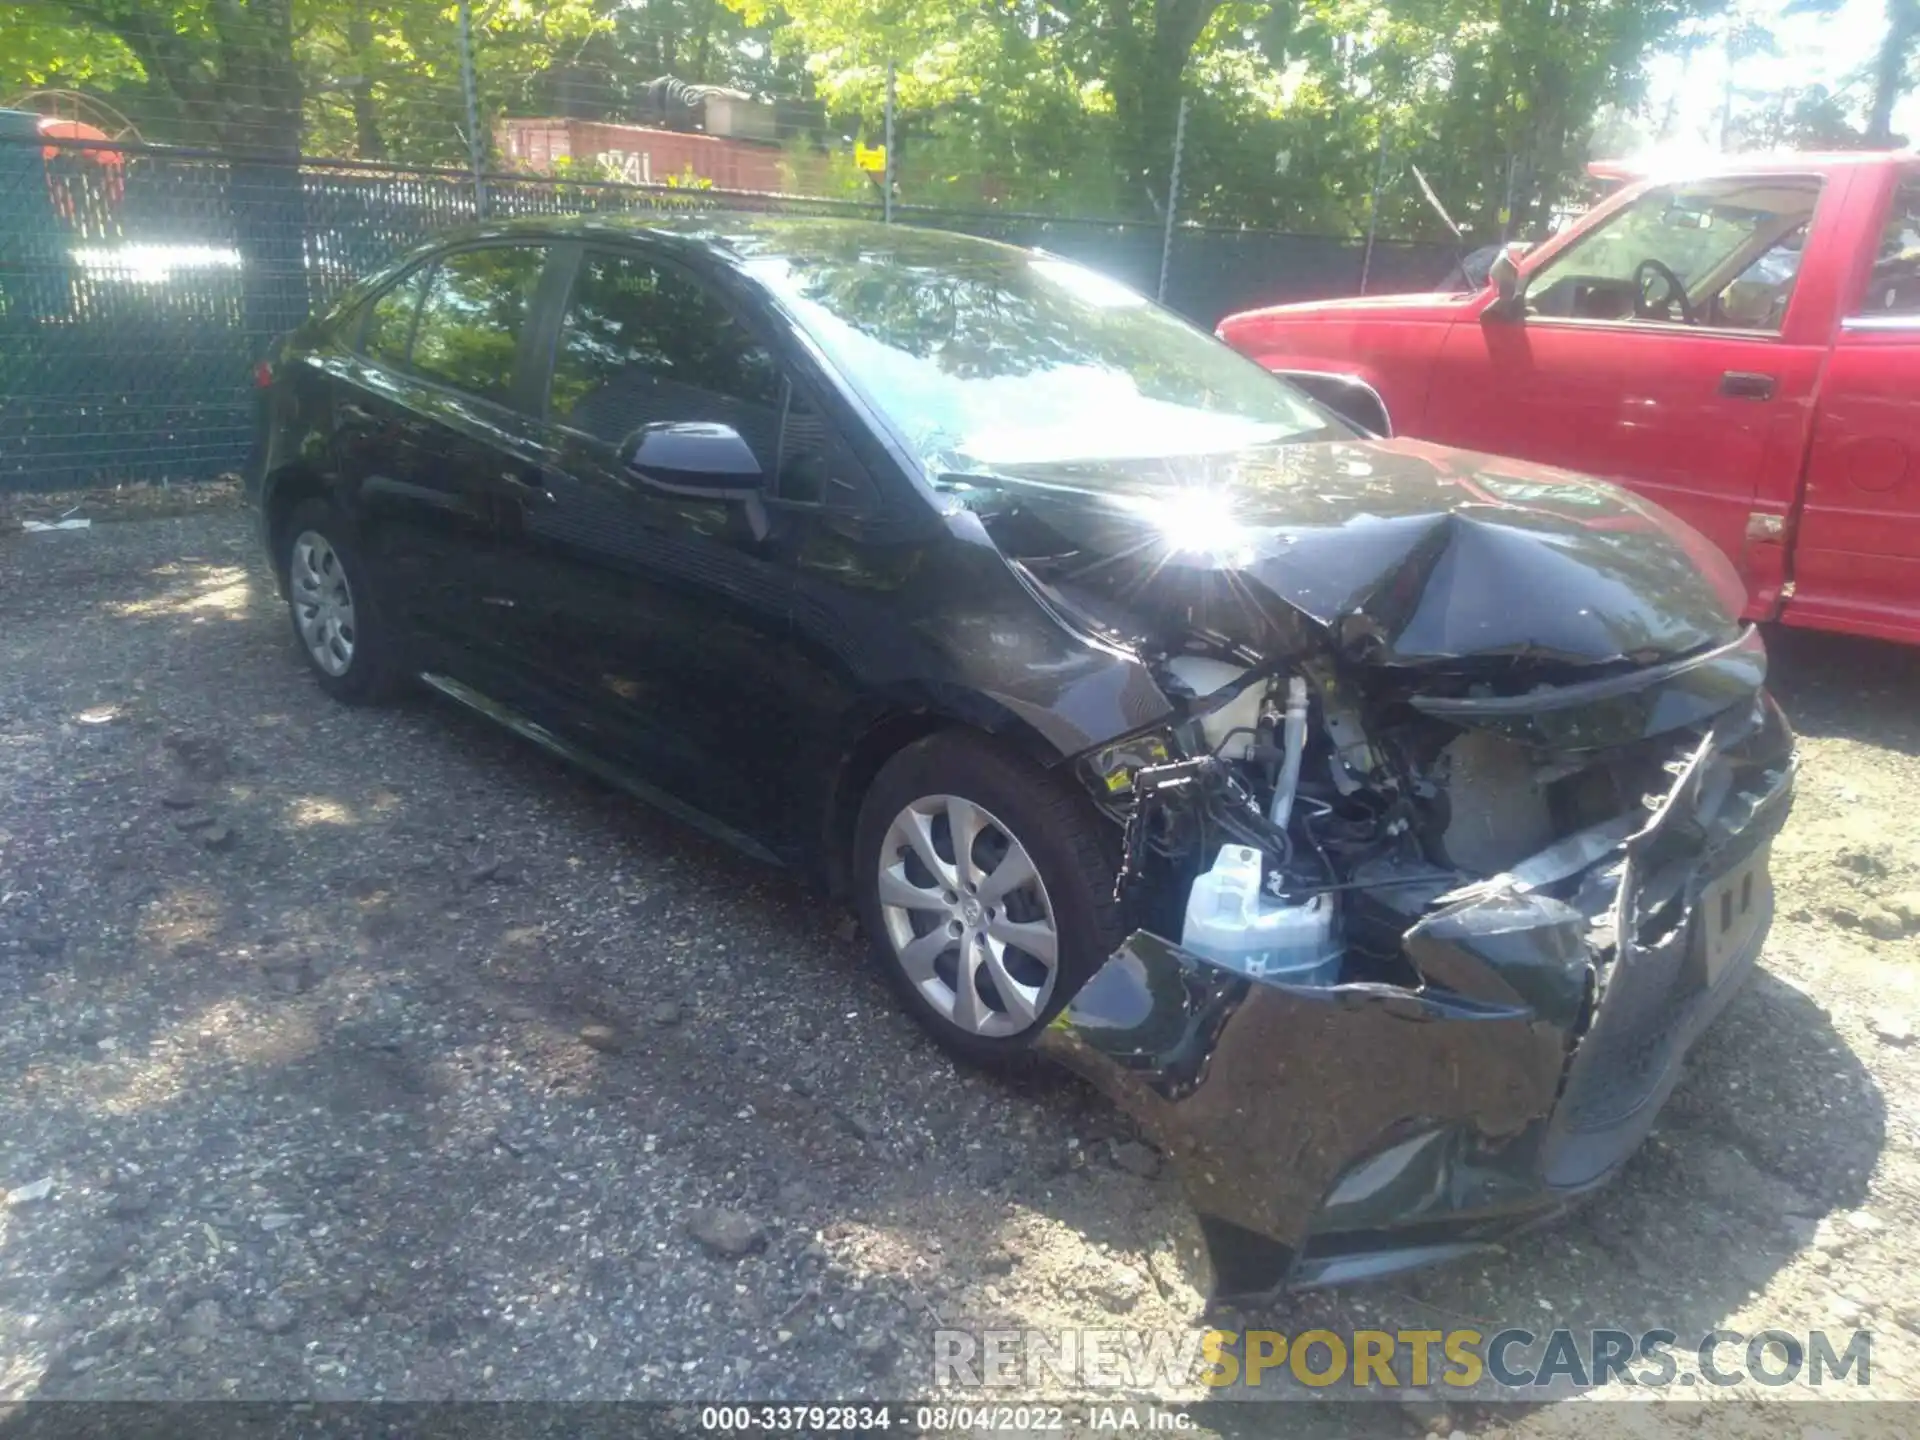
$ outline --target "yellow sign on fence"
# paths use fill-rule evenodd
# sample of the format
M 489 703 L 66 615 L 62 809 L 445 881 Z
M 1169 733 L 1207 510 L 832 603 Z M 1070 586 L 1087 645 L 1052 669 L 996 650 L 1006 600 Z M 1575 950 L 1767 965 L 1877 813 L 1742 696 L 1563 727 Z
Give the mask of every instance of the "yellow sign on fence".
M 857 167 L 870 173 L 884 174 L 887 167 L 887 151 L 884 145 L 871 147 L 856 142 L 854 156 Z

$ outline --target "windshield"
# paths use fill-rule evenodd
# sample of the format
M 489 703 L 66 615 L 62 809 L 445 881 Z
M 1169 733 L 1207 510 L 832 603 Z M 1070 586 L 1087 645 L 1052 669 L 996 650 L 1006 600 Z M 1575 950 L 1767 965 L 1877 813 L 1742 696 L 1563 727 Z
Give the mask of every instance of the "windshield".
M 1200 455 L 1348 433 L 1307 398 L 1206 334 L 1096 272 L 1053 257 L 925 231 L 821 233 L 779 255 L 748 258 L 745 268 L 777 295 L 842 372 L 874 403 L 934 478 L 1025 466 Z

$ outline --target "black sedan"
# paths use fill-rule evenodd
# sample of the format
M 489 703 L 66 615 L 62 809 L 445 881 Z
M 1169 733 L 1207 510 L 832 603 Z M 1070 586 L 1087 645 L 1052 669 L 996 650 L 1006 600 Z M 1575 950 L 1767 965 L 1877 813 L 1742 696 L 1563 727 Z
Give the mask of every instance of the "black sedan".
M 760 858 L 799 867 L 850 899 L 901 1002 L 951 1051 L 985 1064 L 1050 1053 L 1095 1078 L 1183 1163 L 1227 1292 L 1337 1281 L 1467 1252 L 1607 1178 L 1644 1137 L 1692 1042 L 1751 968 L 1772 915 L 1767 850 L 1791 803 L 1793 736 L 1762 687 L 1766 659 L 1719 553 L 1657 507 L 1594 480 L 1406 441 L 1377 440 L 1130 290 L 1057 257 L 929 231 L 836 221 L 707 217 L 657 225 L 573 218 L 510 223 L 444 240 L 377 276 L 279 345 L 262 373 L 263 439 L 250 487 L 300 651 L 326 692 L 360 702 L 420 681 Z

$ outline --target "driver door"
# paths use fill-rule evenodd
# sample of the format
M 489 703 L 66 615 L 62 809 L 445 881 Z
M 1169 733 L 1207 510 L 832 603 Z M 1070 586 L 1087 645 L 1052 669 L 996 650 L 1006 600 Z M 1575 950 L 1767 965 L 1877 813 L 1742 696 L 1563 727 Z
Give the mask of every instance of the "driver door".
M 792 526 L 758 491 L 733 497 L 684 493 L 647 483 L 626 458 L 631 438 L 651 423 L 727 425 L 741 437 L 764 477 L 776 473 L 789 397 L 788 381 L 769 348 L 703 280 L 644 250 L 611 244 L 581 251 L 553 334 L 545 411 L 548 459 L 536 487 L 524 487 L 502 531 L 513 569 L 500 622 L 514 627 L 537 718 L 654 791 L 658 804 L 692 806 L 696 823 L 719 823 L 734 842 L 766 832 L 771 801 L 762 765 L 779 747 L 790 607 Z
M 1744 175 L 1647 188 L 1527 271 L 1518 305 L 1506 310 L 1490 298 L 1476 318 L 1454 325 L 1443 345 L 1428 401 L 1425 434 L 1446 443 L 1538 461 L 1615 481 L 1656 501 L 1702 532 L 1734 561 L 1749 589 L 1749 614 L 1772 614 L 1784 576 L 1783 532 L 1809 437 L 1813 394 L 1828 337 L 1817 333 L 1820 303 L 1795 304 L 1798 275 L 1822 273 L 1818 252 L 1836 239 L 1815 215 L 1839 203 L 1842 181 L 1795 175 Z

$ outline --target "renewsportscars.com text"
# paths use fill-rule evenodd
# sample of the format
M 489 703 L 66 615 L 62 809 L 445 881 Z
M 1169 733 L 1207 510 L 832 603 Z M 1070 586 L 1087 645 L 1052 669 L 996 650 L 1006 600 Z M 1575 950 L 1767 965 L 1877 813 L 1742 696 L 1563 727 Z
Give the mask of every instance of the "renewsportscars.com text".
M 1438 1385 L 1463 1390 L 1492 1386 L 1511 1391 L 1619 1386 L 1652 1388 L 1757 1385 L 1869 1386 L 1873 1335 L 1866 1330 L 1793 1332 L 1773 1328 L 1754 1333 L 1718 1329 L 1685 1338 L 1668 1329 L 1529 1330 L 1502 1329 L 1306 1331 L 954 1330 L 934 1332 L 932 1383 L 940 1388 L 1020 1388 L 1039 1393 L 1058 1388 L 1152 1391 L 1197 1385 L 1213 1389 L 1300 1385 L 1314 1389 L 1387 1390 Z

